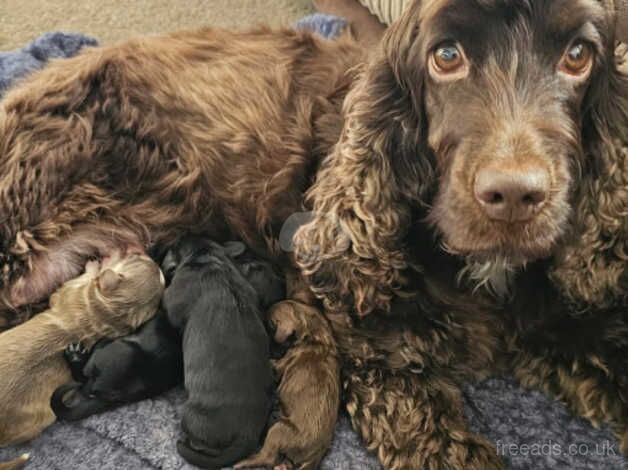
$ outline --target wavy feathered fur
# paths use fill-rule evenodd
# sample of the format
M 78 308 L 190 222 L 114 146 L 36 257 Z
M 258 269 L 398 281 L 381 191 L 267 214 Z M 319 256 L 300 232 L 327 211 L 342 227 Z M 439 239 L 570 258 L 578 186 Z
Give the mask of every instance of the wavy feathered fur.
M 581 187 L 574 205 L 575 219 L 571 236 L 560 248 L 551 274 L 563 292 L 575 302 L 602 307 L 619 303 L 625 304 L 628 299 L 628 76 L 621 68 L 625 63 L 625 53 L 617 54 L 611 49 L 603 59 L 603 65 L 598 75 L 593 80 L 591 89 L 583 106 L 584 110 L 582 141 L 587 164 L 583 169 Z M 608 40 L 613 42 L 612 35 Z
M 331 311 L 351 311 L 363 316 L 375 310 L 390 310 L 390 299 L 403 292 L 405 281 L 404 271 L 412 261 L 404 251 L 404 241 L 419 207 L 428 207 L 438 181 L 434 159 L 427 146 L 428 134 L 422 99 L 426 71 L 417 40 L 420 16 L 428 17 L 449 3 L 443 2 L 413 2 L 401 19 L 390 28 L 375 56 L 361 72 L 344 105 L 346 118 L 340 140 L 324 163 L 307 195 L 315 215 L 315 219 L 296 234 L 297 260 L 313 289 Z M 571 200 L 573 220 L 568 232 L 555 250 L 555 262 L 550 269 L 552 277 L 566 296 L 579 303 L 602 305 L 625 301 L 628 290 L 628 276 L 626 272 L 628 227 L 628 78 L 620 68 L 624 58 L 611 47 L 605 50 L 579 112 L 582 133 L 579 137 L 582 155 L 576 184 L 578 188 Z M 608 30 L 604 44 L 614 44 L 614 33 Z
M 241 34 L 208 29 L 135 40 L 118 46 L 88 49 L 75 58 L 56 62 L 27 79 L 7 94 L 0 108 L 0 226 L 2 298 L 4 306 L 19 306 L 40 300 L 65 280 L 76 275 L 87 257 L 102 256 L 117 245 L 146 246 L 170 241 L 186 232 L 203 233 L 218 239 L 238 236 L 260 253 L 277 259 L 282 257 L 276 238 L 285 219 L 301 208 L 302 198 L 321 160 L 338 137 L 341 119 L 340 106 L 354 75 L 353 67 L 362 60 L 362 51 L 350 40 L 326 41 L 304 32 L 260 30 Z M 23 320 L 4 313 L 10 323 Z
M 411 69 L 409 56 L 415 33 L 411 25 L 417 19 L 419 2 L 385 36 L 382 46 L 361 73 L 344 103 L 345 122 L 341 136 L 333 151 L 325 160 L 307 197 L 314 212 L 314 219 L 296 234 L 297 260 L 315 293 L 324 299 L 325 307 L 332 311 L 353 311 L 363 316 L 375 310 L 388 310 L 391 299 L 401 293 L 405 282 L 403 273 L 408 263 L 403 251 L 402 241 L 412 223 L 413 206 L 421 205 L 421 198 L 434 182 L 432 166 L 425 148 L 420 103 L 423 77 L 419 74 L 420 66 Z

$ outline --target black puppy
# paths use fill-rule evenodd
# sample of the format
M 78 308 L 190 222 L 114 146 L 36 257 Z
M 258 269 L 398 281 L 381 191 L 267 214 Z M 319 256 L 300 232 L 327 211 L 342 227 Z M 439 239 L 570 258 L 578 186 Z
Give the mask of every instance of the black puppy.
M 182 426 L 185 436 L 178 444 L 178 451 L 189 463 L 206 468 L 220 468 L 234 463 L 247 456 L 258 448 L 270 413 L 273 378 L 269 357 L 269 339 L 263 324 L 262 310 L 284 298 L 284 282 L 274 273 L 271 264 L 256 259 L 246 252 L 243 243 L 233 242 L 222 245 L 188 237 L 175 246 L 166 256 L 162 265 L 165 275 L 172 280 L 164 294 L 163 303 L 172 324 L 183 331 L 184 374 L 188 399 L 183 407 Z
M 183 363 L 180 333 L 171 326 L 165 312 L 161 308 L 156 315 L 131 335 L 114 340 L 100 340 L 90 352 L 81 349 L 79 345 L 70 345 L 66 348 L 65 355 L 75 381 L 61 386 L 54 393 L 51 400 L 51 407 L 59 419 L 71 421 L 85 418 L 123 404 L 137 401 L 156 396 L 183 382 Z

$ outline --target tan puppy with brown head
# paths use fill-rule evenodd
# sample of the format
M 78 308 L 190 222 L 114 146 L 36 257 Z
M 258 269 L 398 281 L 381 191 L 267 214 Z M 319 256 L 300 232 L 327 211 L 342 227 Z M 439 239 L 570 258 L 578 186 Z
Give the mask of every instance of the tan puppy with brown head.
M 7 446 L 31 439 L 56 420 L 50 405 L 50 399 L 55 389 L 71 380 L 71 375 L 63 356 L 63 350 L 71 343 L 81 342 L 88 348 L 101 338 L 122 336 L 129 333 L 151 317 L 156 312 L 164 287 L 163 277 L 157 265 L 149 257 L 133 254 L 123 258 L 116 256 L 102 263 L 92 262 L 87 264 L 85 273 L 79 277 L 67 282 L 51 296 L 49 309 L 23 324 L 0 334 L 0 446 Z
M 289 299 L 274 305 L 269 314 L 269 321 L 275 328 L 274 340 L 281 345 L 293 339 L 293 343 L 282 358 L 273 363 L 281 379 L 278 390 L 281 414 L 280 419 L 270 428 L 262 448 L 257 454 L 239 463 L 235 468 L 268 466 L 280 469 L 289 465 L 302 470 L 317 469 L 332 440 L 338 413 L 340 398 L 340 381 L 337 351 L 331 330 L 326 320 L 316 308 Z M 289 462 L 280 462 L 280 457 L 285 457 Z

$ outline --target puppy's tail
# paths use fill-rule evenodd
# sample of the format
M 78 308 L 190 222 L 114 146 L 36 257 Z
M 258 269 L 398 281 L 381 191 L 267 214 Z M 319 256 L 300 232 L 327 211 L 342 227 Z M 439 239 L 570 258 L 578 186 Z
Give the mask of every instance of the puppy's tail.
M 114 405 L 98 398 L 85 396 L 82 391 L 82 387 L 81 383 L 71 382 L 57 388 L 53 394 L 51 400 L 51 407 L 58 419 L 68 421 L 75 421 L 83 419 L 95 414 L 103 412 L 114 407 Z
M 17 458 L 8 462 L 0 463 L 0 470 L 17 470 L 23 467 L 29 458 L 29 454 L 25 453 Z
M 249 442 L 244 442 L 236 440 L 230 446 L 225 449 L 204 449 L 194 448 L 187 439 L 177 441 L 177 449 L 180 455 L 188 462 L 198 467 L 208 469 L 219 469 L 233 465 L 250 454 L 256 448 Z

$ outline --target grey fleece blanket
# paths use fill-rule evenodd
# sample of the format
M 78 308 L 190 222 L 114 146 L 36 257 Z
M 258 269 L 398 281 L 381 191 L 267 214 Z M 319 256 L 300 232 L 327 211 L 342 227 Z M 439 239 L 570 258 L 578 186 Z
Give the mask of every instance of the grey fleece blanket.
M 563 405 L 535 391 L 524 390 L 509 378 L 494 378 L 478 384 L 469 384 L 464 387 L 465 409 L 472 430 L 486 436 L 496 444 L 499 453 L 513 469 L 628 469 L 628 461 L 620 455 L 617 441 L 607 428 L 594 429 L 586 420 L 572 416 Z M 176 452 L 175 443 L 179 433 L 180 408 L 185 397 L 183 389 L 176 389 L 159 398 L 134 404 L 73 424 L 57 423 L 32 442 L 15 448 L 0 449 L 0 463 L 27 451 L 32 455 L 26 469 L 55 470 L 86 470 L 155 469 L 172 470 L 193 468 L 183 462 Z M 0 92 L 15 80 L 30 71 L 42 67 L 49 58 L 72 56 L 83 46 L 96 44 L 93 39 L 78 35 L 53 33 L 44 35 L 22 50 L 0 54 Z M 332 446 L 321 468 L 328 470 L 367 470 L 380 468 L 375 458 L 365 450 L 358 437 L 351 429 L 348 419 L 343 414 L 336 430 Z M 314 29 L 329 37 L 341 29 L 342 20 L 318 15 L 304 19 L 298 26 Z

